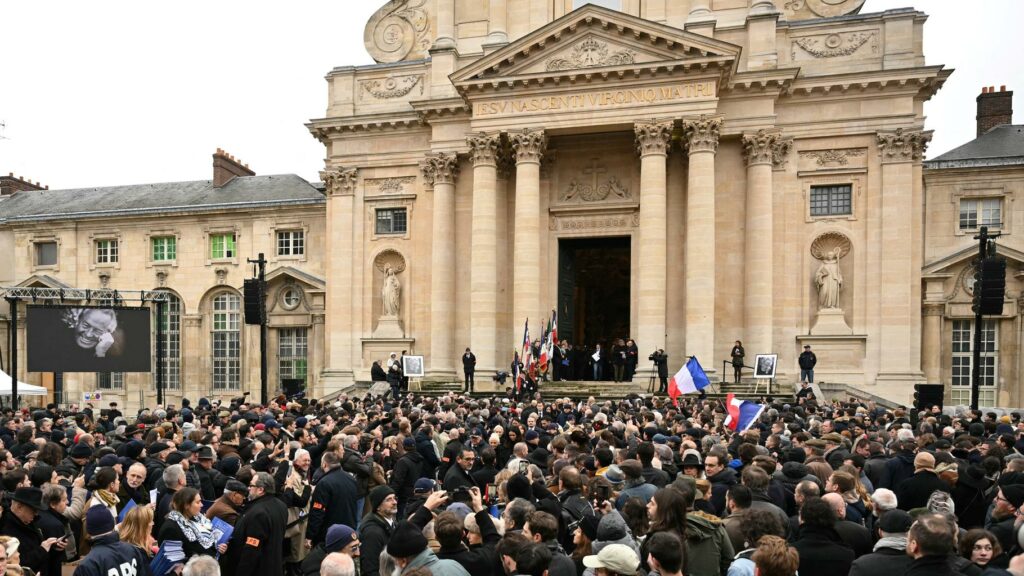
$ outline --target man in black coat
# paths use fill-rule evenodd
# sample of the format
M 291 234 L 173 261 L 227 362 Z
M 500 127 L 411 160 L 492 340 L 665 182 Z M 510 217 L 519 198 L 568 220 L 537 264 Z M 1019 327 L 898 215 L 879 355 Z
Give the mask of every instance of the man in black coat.
M 220 563 L 222 574 L 226 576 L 280 576 L 284 558 L 283 541 L 288 518 L 287 506 L 275 494 L 276 488 L 274 479 L 268 472 L 257 472 L 250 481 L 249 490 L 249 502 L 244 514 L 237 521 L 227 547 L 227 551 L 222 555 Z
M 423 424 L 415 434 L 415 439 L 416 449 L 423 458 L 424 462 L 422 473 L 423 477 L 434 479 L 438 467 L 440 463 L 432 438 L 433 428 L 431 424 Z
M 118 534 L 114 530 L 114 518 L 104 506 L 95 506 L 87 512 L 85 520 L 86 530 L 91 538 L 91 550 L 74 571 L 74 576 L 151 576 L 148 559 L 142 549 L 125 542 L 120 542 Z
M 311 546 L 324 541 L 327 529 L 334 524 L 344 524 L 350 526 L 358 526 L 358 517 L 356 508 L 357 494 L 357 485 L 352 476 L 340 468 L 339 456 L 333 452 L 326 452 L 321 459 L 321 468 L 324 472 L 313 492 L 306 534 L 307 544 Z
M 462 360 L 466 382 L 467 387 L 467 391 L 472 391 L 475 383 L 474 373 L 475 373 L 476 358 L 469 347 L 467 347 L 463 356 L 462 355 Z
M 398 518 L 406 518 L 404 511 L 408 502 L 413 496 L 416 481 L 423 476 L 423 458 L 415 448 L 415 439 L 408 437 L 403 440 L 403 447 L 406 451 L 404 455 L 396 461 L 390 478 L 389 485 L 396 495 L 398 500 Z
M 36 487 L 18 487 L 13 494 L 10 508 L 4 509 L 0 518 L 0 534 L 18 539 L 20 543 L 19 552 L 22 566 L 28 567 L 41 576 L 60 576 L 49 574 L 49 553 L 52 547 L 64 549 L 64 543 L 54 537 L 44 539 L 36 523 L 39 512 L 44 509 L 41 490 Z
M 799 554 L 800 562 L 798 572 L 801 576 L 833 576 L 848 573 L 855 558 L 854 551 L 843 545 L 834 527 L 837 517 L 832 507 L 821 498 L 811 498 L 805 501 L 800 511 L 800 521 L 799 536 L 793 543 Z
M 200 483 L 200 491 L 202 499 L 211 501 L 215 500 L 221 496 L 226 479 L 221 472 L 213 467 L 216 458 L 213 448 L 209 446 L 201 446 L 198 451 L 198 466 L 195 467 Z
M 359 539 L 361 543 L 360 558 L 360 576 L 379 576 L 379 561 L 381 553 L 385 550 L 391 537 L 397 511 L 397 500 L 392 490 L 386 486 L 378 486 L 371 491 L 367 498 L 370 511 L 359 529 Z
M 712 484 L 712 490 L 711 503 L 718 515 L 723 516 L 726 512 L 725 502 L 727 493 L 730 487 L 738 483 L 737 476 L 735 470 L 727 466 L 721 457 L 716 454 L 710 454 L 705 459 L 705 472 L 707 480 Z
M 368 490 L 369 479 L 372 474 L 372 461 L 367 461 L 359 450 L 360 437 L 356 435 L 350 435 L 345 437 L 343 444 L 342 469 L 350 474 L 355 478 L 358 488 L 357 515 L 362 516 L 364 500 Z
M 914 451 L 916 445 L 913 440 L 907 440 L 897 444 L 897 451 L 896 455 L 888 460 L 877 483 L 875 483 L 875 488 L 886 488 L 895 491 L 898 486 L 904 481 L 913 476 L 915 470 L 914 461 L 915 456 Z
M 906 552 L 907 533 L 914 522 L 907 512 L 897 509 L 886 512 L 879 521 L 877 526 L 879 538 L 873 552 L 856 559 L 852 565 L 849 576 L 876 576 L 880 574 L 903 574 L 910 565 L 913 560 Z
M 959 573 L 954 569 L 950 556 L 955 552 L 957 528 L 952 521 L 939 514 L 927 514 L 918 517 L 908 533 L 907 546 L 907 553 L 914 559 L 909 568 L 904 572 L 904 576 L 953 576 Z
M 942 491 L 949 492 L 950 488 L 934 471 L 935 467 L 935 457 L 929 453 L 921 451 L 914 458 L 915 475 L 899 484 L 894 490 L 897 497 L 899 509 L 907 511 L 916 508 L 921 508 L 926 506 L 929 498 L 934 491 Z
M 475 463 L 476 453 L 470 448 L 463 446 L 455 461 L 454 465 L 450 466 L 444 480 L 443 485 L 444 489 L 450 493 L 454 493 L 458 488 L 468 489 L 475 486 L 475 482 L 469 473 Z

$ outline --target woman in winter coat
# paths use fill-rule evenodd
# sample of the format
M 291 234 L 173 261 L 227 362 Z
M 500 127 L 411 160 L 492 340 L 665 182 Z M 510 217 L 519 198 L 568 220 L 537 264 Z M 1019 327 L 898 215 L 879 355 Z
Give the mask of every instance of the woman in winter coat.
M 212 528 L 211 521 L 201 513 L 202 501 L 199 492 L 195 489 L 188 486 L 175 492 L 171 502 L 172 511 L 168 513 L 160 528 L 158 538 L 159 543 L 162 547 L 167 541 L 179 541 L 185 554 L 184 562 L 195 555 L 204 555 L 215 556 L 218 551 L 222 553 L 226 548 L 226 544 L 221 545 L 219 550 Z
M 116 523 L 118 514 L 117 507 L 119 500 L 118 493 L 120 489 L 120 483 L 119 476 L 115 469 L 111 467 L 104 467 L 96 469 L 87 487 L 91 491 L 92 496 L 87 506 L 87 510 L 95 506 L 103 506 L 109 510 Z

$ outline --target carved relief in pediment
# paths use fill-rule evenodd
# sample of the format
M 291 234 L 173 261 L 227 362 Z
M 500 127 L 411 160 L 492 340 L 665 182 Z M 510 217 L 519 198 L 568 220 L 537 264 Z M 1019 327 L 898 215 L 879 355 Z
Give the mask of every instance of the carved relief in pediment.
M 568 54 L 551 58 L 546 61 L 545 68 L 549 71 L 553 71 L 629 64 L 633 64 L 636 53 L 632 50 L 623 48 L 612 47 L 606 42 L 602 42 L 594 38 L 587 38 L 574 46 Z

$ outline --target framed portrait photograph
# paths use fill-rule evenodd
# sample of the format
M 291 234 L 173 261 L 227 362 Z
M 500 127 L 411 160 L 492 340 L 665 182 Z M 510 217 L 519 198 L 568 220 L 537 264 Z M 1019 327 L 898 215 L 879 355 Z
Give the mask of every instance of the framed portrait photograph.
M 423 356 L 402 356 L 402 362 L 403 372 L 406 377 L 424 377 L 424 367 Z
M 777 354 L 758 354 L 755 358 L 754 368 L 755 366 L 754 379 L 775 379 L 777 360 Z

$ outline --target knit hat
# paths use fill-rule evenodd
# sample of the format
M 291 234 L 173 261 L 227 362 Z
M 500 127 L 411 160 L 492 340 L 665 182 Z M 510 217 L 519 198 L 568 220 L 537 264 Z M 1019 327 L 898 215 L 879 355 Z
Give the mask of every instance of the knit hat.
M 539 439 L 539 433 L 535 430 L 531 429 L 525 433 L 525 437 L 524 438 L 526 442 L 529 442 L 536 439 Z
M 73 446 L 69 452 L 69 455 L 73 458 L 86 459 L 92 457 L 92 448 L 88 444 L 82 443 L 78 443 Z
M 908 532 L 913 522 L 913 518 L 905 511 L 898 509 L 893 509 L 883 513 L 878 523 L 879 529 L 883 532 L 891 534 L 899 534 Z
M 337 552 L 343 549 L 344 547 L 358 538 L 357 532 L 345 524 L 334 524 L 328 530 L 325 539 L 325 547 L 328 552 Z
M 914 465 L 915 471 L 922 470 L 934 470 L 935 466 L 935 458 L 929 452 L 919 452 L 914 459 Z
M 308 420 L 305 416 L 301 416 L 295 419 L 295 424 L 296 428 L 305 428 L 308 422 Z
M 368 493 L 368 498 L 370 506 L 369 509 L 371 513 L 375 513 L 379 507 L 389 495 L 392 495 L 396 493 L 388 486 L 382 485 L 376 487 Z
M 114 454 L 107 454 L 99 459 L 98 464 L 99 467 L 111 467 L 117 465 L 119 461 L 118 457 Z
M 89 509 L 86 515 L 85 520 L 86 530 L 89 535 L 99 535 L 108 533 L 113 531 L 115 525 L 114 518 L 109 509 L 101 505 L 96 505 Z
M 424 551 L 427 547 L 428 543 L 421 530 L 409 521 L 401 521 L 396 524 L 393 529 L 391 538 L 388 543 L 386 549 L 387 553 L 395 558 L 409 558 L 417 555 Z
M 1011 485 L 1007 485 L 1000 488 L 1005 499 L 1016 508 L 1021 508 L 1024 504 L 1024 485 L 1016 484 Z
M 403 441 L 403 447 L 407 449 L 413 449 L 416 445 L 416 440 L 412 437 L 406 437 Z
M 141 441 L 137 440 L 132 440 L 124 444 L 124 455 L 133 460 L 137 460 L 145 447 Z
M 587 538 L 593 542 L 597 539 L 597 535 L 599 522 L 599 518 L 595 515 L 586 515 L 579 522 L 579 527 Z

